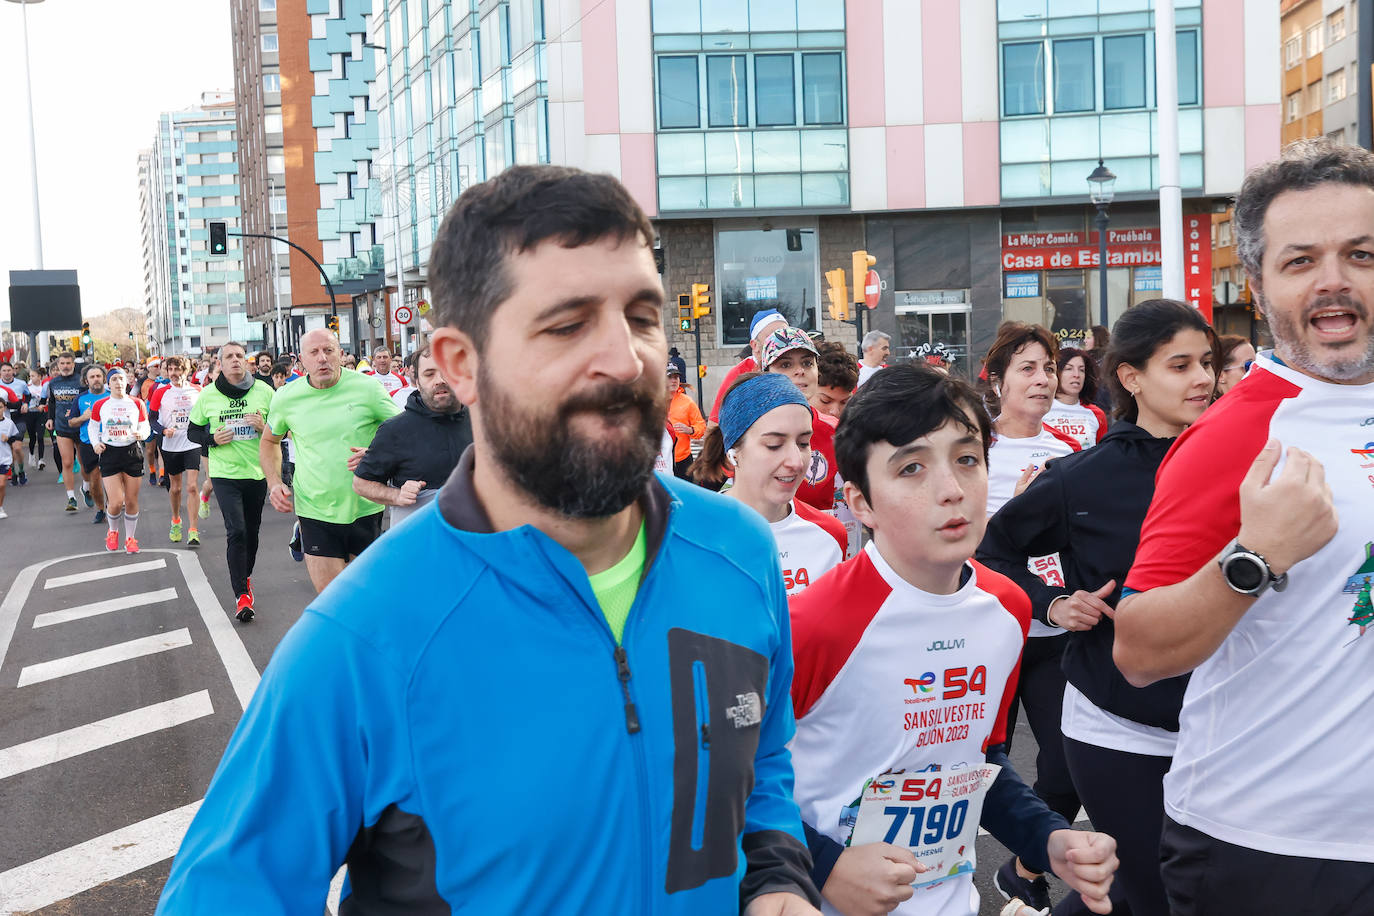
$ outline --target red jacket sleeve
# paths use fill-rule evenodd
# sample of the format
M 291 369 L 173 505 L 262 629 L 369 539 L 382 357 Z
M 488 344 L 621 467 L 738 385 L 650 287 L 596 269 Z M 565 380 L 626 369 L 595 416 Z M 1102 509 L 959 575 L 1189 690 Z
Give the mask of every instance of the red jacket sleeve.
M 1102 409 L 1094 404 L 1087 404 L 1088 409 L 1094 414 L 1098 422 L 1098 426 L 1095 439 L 1094 444 L 1100 443 L 1102 439 L 1106 434 L 1108 429 L 1108 419 Z

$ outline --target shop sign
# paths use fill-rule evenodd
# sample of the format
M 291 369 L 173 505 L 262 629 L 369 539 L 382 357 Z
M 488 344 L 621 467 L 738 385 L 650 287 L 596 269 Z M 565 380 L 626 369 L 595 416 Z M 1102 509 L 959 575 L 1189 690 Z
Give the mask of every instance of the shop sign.
M 766 300 L 778 298 L 778 285 L 776 275 L 766 277 L 746 277 L 745 296 L 746 301 Z
M 1162 291 L 1162 267 L 1142 267 L 1135 270 L 1133 282 L 1135 292 Z
M 925 307 L 937 305 L 963 305 L 967 303 L 968 291 L 963 289 L 957 290 L 933 290 L 899 291 L 895 293 L 896 302 L 897 306 L 908 306 Z
M 1035 298 L 1040 296 L 1040 272 L 1025 272 L 1021 273 L 1004 273 L 1004 298 Z

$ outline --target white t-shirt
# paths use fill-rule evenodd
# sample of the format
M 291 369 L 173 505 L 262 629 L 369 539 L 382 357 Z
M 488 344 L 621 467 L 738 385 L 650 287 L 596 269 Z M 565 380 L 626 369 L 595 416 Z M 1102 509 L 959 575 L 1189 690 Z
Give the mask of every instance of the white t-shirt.
M 861 386 L 875 374 L 883 368 L 883 365 L 869 367 L 860 362 L 859 367 L 859 375 L 856 387 Z
M 1177 744 L 1177 734 L 1160 727 L 1146 725 L 1111 713 L 1096 706 L 1071 683 L 1066 683 L 1061 714 L 1061 733 L 1066 737 L 1099 747 L 1135 754 L 1169 757 L 1173 755 Z
M 393 402 L 403 409 L 408 401 L 411 394 L 417 390 L 415 387 L 409 386 L 399 387 L 389 393 Z
M 788 515 L 780 521 L 770 524 L 777 545 L 788 597 L 798 594 L 842 561 L 849 540 L 844 527 L 832 516 L 794 499 Z
M 1016 438 L 994 435 L 989 453 L 987 512 L 989 518 L 1011 499 L 1020 476 L 1028 466 L 1035 464 L 1043 467 L 1048 460 L 1081 450 L 1077 442 L 1064 436 L 1049 426 L 1043 426 L 1039 434 L 1028 438 Z
M 674 470 L 674 441 L 671 433 L 665 429 L 661 443 L 660 451 L 655 460 L 654 471 L 672 475 Z
M 1044 424 L 1077 441 L 1082 448 L 1088 448 L 1098 443 L 1105 432 L 1104 416 L 1099 408 L 1081 403 L 1073 405 L 1064 404 L 1056 399 L 1051 409 L 1044 419 Z
M 0 415 L 0 467 L 7 467 L 13 463 L 12 448 L 8 439 L 19 435 L 18 428 L 6 412 Z
M 150 434 L 150 426 L 142 400 L 126 396 L 121 398 L 106 397 L 94 404 L 88 427 L 91 444 L 99 442 L 107 446 L 119 447 L 128 446 L 147 439 Z
M 390 395 L 402 388 L 409 387 L 405 379 L 401 377 L 398 373 L 394 371 L 384 374 L 369 370 L 365 374 L 369 375 L 377 380 Z
M 1168 816 L 1222 841 L 1275 854 L 1374 863 L 1374 829 L 1368 786 L 1374 747 L 1374 620 L 1370 619 L 1370 590 L 1374 574 L 1374 385 L 1338 385 L 1312 379 L 1261 354 L 1250 373 L 1185 431 L 1159 468 L 1156 490 L 1126 587 L 1132 593 L 1177 584 L 1215 560 L 1240 529 L 1239 484 L 1269 438 L 1309 451 L 1322 465 L 1340 523 L 1336 535 L 1313 556 L 1293 566 L 1284 592 L 1269 590 L 1257 598 L 1215 652 L 1193 671 L 1182 705 L 1178 746 L 1163 788 Z
M 1002 742 L 1031 609 L 1025 593 L 1009 579 L 972 561 L 968 580 L 952 595 L 926 593 L 901 579 L 871 542 L 859 555 L 836 568 L 790 602 L 795 670 L 792 695 L 797 724 L 790 747 L 795 775 L 794 796 L 806 824 L 843 845 L 852 833 L 853 806 L 867 780 L 891 769 L 948 771 L 984 763 L 985 747 Z M 979 898 L 970 873 L 963 873 L 918 892 L 893 912 L 926 916 L 975 916 Z M 838 913 L 827 901 L 824 913 Z
M 176 430 L 176 436 L 162 436 L 158 446 L 166 452 L 183 452 L 200 448 L 187 437 L 190 413 L 200 392 L 199 388 L 193 385 L 173 386 L 169 384 L 156 389 L 150 398 L 149 409 L 158 417 L 158 421 L 165 429 Z

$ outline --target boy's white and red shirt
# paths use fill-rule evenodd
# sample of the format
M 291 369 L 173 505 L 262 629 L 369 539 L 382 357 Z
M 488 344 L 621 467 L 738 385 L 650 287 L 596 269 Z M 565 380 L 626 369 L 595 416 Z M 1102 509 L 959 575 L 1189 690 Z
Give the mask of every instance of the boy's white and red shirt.
M 1076 440 L 1082 448 L 1088 448 L 1100 442 L 1108 427 L 1108 422 L 1104 412 L 1096 404 L 1086 404 L 1081 401 L 1075 404 L 1066 404 L 1056 399 L 1048 414 L 1043 419 L 1044 425 Z
M 100 442 L 107 446 L 118 447 L 128 446 L 147 439 L 150 434 L 150 423 L 142 400 L 126 396 L 121 398 L 105 397 L 93 405 L 89 428 L 91 443 Z
M 176 429 L 176 436 L 162 436 L 159 447 L 168 452 L 181 452 L 199 448 L 187 436 L 190 414 L 201 389 L 191 384 L 176 386 L 168 384 L 154 390 L 149 401 L 149 409 L 164 429 Z
M 795 774 L 794 795 L 806 824 L 843 845 L 852 831 L 852 813 L 866 781 L 889 770 L 957 769 L 985 763 L 987 748 L 1005 740 L 1006 721 L 1031 614 L 1029 598 L 1012 580 L 970 560 L 960 588 L 949 596 L 922 591 L 898 576 L 872 542 L 854 558 L 840 565 L 790 602 L 794 663 L 792 696 L 797 728 L 790 746 Z M 962 874 L 917 892 L 894 912 L 930 916 L 975 916 L 979 908 L 971 874 Z
M 1218 558 L 1240 528 L 1239 486 L 1254 459 L 1270 438 L 1309 452 L 1322 464 L 1340 522 L 1336 536 L 1311 557 L 1293 566 L 1284 592 L 1266 591 L 1246 612 L 1214 654 L 1192 673 L 1181 711 L 1178 745 L 1163 787 L 1169 817 L 1224 842 L 1276 854 L 1374 863 L 1374 818 L 1369 817 L 1368 773 L 1374 754 L 1374 631 L 1369 608 L 1374 568 L 1374 385 L 1337 385 L 1304 376 L 1266 354 L 1258 357 L 1251 372 L 1178 439 L 1158 471 L 1157 486 L 1126 588 L 1132 593 L 1177 584 Z
M 370 369 L 363 373 L 373 377 L 382 385 L 389 395 L 393 395 L 398 389 L 402 388 L 409 387 L 409 383 L 398 373 L 394 371 L 383 374 Z
M 842 561 L 848 544 L 848 534 L 843 525 L 833 516 L 794 498 L 788 515 L 781 520 L 770 524 L 777 545 L 788 597 L 798 594 Z

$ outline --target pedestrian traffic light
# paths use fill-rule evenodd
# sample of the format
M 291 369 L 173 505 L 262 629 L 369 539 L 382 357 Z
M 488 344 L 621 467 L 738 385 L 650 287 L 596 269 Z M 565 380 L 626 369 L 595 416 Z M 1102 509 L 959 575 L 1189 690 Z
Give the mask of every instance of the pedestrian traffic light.
M 690 299 L 692 308 L 692 318 L 699 319 L 710 315 L 710 302 L 709 285 L 702 283 L 693 283 L 691 289 Z
M 75 353 L 80 351 L 83 349 L 82 344 L 82 339 L 80 335 L 76 335 L 69 338 L 69 349 Z
M 864 250 L 852 251 L 853 291 L 853 302 L 857 304 L 865 303 L 866 292 L 865 288 L 868 272 L 876 263 L 876 258 Z
M 80 338 L 82 349 L 90 346 L 92 341 L 89 322 L 83 322 Z
M 327 320 L 327 328 L 337 336 L 339 332 L 339 318 L 336 316 L 330 316 Z
M 210 255 L 227 255 L 227 234 L 225 222 L 209 222 Z
M 692 297 L 688 294 L 679 294 L 678 299 L 679 318 L 683 325 L 683 330 L 690 330 L 689 324 L 694 318 L 692 303 Z
M 825 276 L 828 284 L 827 294 L 830 301 L 828 310 L 831 318 L 836 321 L 850 321 L 850 313 L 845 278 L 845 272 L 841 267 L 826 272 Z
M 58 348 L 58 342 L 56 336 L 50 333 L 49 338 L 49 351 L 56 351 Z

